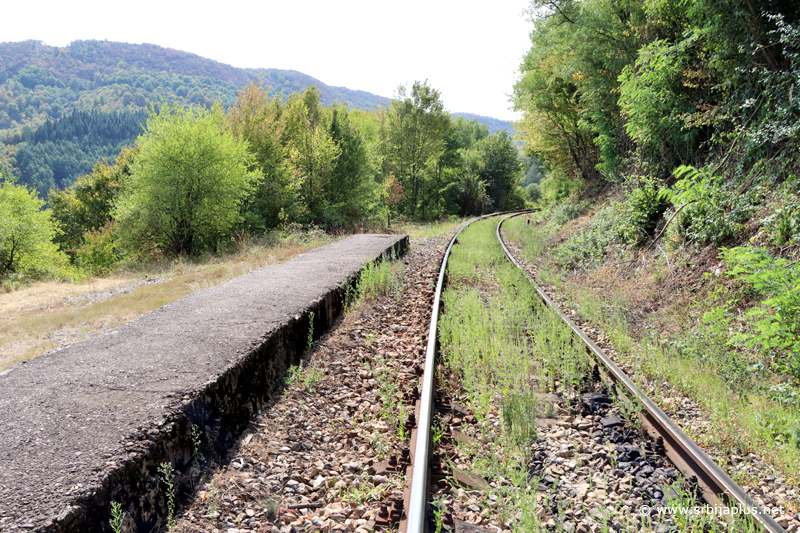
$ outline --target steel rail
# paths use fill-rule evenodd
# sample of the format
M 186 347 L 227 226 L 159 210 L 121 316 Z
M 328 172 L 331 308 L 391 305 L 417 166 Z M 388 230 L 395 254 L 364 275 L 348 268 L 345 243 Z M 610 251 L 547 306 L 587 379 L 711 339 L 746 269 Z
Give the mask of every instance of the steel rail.
M 501 216 L 510 212 L 487 214 L 471 221 L 457 232 L 451 240 L 443 258 L 433 302 L 420 401 L 419 413 L 416 418 L 417 422 L 417 436 L 412 449 L 413 461 L 410 493 L 405 507 L 406 519 L 404 533 L 424 533 L 426 529 L 426 511 L 428 491 L 428 460 L 431 450 L 430 430 L 434 407 L 433 396 L 435 373 L 435 362 L 438 351 L 438 337 L 437 332 L 439 312 L 441 305 L 441 295 L 444 285 L 448 260 L 453 247 L 456 243 L 461 232 L 473 223 L 491 216 Z M 530 211 L 526 210 L 514 213 L 522 214 Z
M 695 475 L 708 502 L 715 505 L 721 504 L 730 507 L 738 507 L 740 514 L 750 514 L 768 533 L 785 533 L 776 521 L 759 506 L 696 444 L 653 402 L 649 399 L 629 377 L 579 328 L 564 314 L 531 277 L 513 256 L 501 237 L 501 228 L 504 221 L 524 213 L 517 213 L 505 217 L 498 223 L 496 231 L 497 237 L 506 255 L 512 263 L 524 273 L 547 306 L 551 307 L 585 344 L 587 353 L 594 356 L 606 368 L 606 373 L 613 382 L 622 384 L 630 396 L 638 400 L 644 408 L 646 426 L 654 436 L 663 438 L 668 457 L 677 467 L 688 471 Z

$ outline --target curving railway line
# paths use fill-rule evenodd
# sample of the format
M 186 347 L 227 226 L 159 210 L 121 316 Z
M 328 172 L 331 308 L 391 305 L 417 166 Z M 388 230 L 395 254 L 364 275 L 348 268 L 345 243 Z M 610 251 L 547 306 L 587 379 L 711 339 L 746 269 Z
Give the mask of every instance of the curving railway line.
M 526 273 L 543 303 L 560 317 L 573 334 L 573 343 L 582 347 L 594 368 L 594 377 L 613 397 L 624 396 L 640 406 L 644 432 L 650 442 L 641 445 L 645 455 L 653 456 L 658 464 L 668 464 L 659 455 L 684 474 L 700 501 L 719 509 L 722 516 L 731 516 L 724 509 L 745 511 L 753 518 L 755 529 L 775 533 L 784 531 L 770 515 L 762 509 L 693 442 L 681 430 L 658 406 L 654 404 L 610 358 L 554 304 Z M 439 316 L 442 306 L 442 292 L 446 283 L 449 258 L 464 228 L 452 238 L 447 250 L 440 271 L 433 304 L 422 385 L 417 403 L 416 428 L 411 434 L 410 449 L 411 462 L 403 506 L 406 515 L 400 524 L 400 530 L 409 533 L 420 533 L 433 529 L 430 490 L 432 474 L 429 459 L 433 456 L 434 440 L 431 429 L 435 414 L 436 380 L 436 364 L 439 345 Z M 502 213 L 496 228 L 496 236 L 508 260 L 525 272 L 501 238 L 501 227 L 506 220 L 527 212 Z

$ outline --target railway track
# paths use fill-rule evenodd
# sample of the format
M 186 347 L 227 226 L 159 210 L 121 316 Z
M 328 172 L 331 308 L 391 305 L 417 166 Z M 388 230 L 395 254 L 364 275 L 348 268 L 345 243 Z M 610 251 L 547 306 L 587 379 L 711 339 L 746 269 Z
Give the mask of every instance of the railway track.
M 746 513 L 752 520 L 754 530 L 778 533 L 784 531 L 773 518 L 762 509 L 659 409 L 602 350 L 563 313 L 526 273 L 528 279 L 546 308 L 556 314 L 573 335 L 569 343 L 584 351 L 593 369 L 591 382 L 598 392 L 582 395 L 582 413 L 558 423 L 554 435 L 566 432 L 575 439 L 592 436 L 615 454 L 621 450 L 622 457 L 631 460 L 620 462 L 639 470 L 634 479 L 624 467 L 613 469 L 609 476 L 640 484 L 636 501 L 651 504 L 628 509 L 631 515 L 651 510 L 665 497 L 663 486 L 646 478 L 650 473 L 674 476 L 678 469 L 685 477 L 684 485 L 697 499 L 693 501 L 700 505 L 709 504 L 723 517 Z M 438 332 L 442 300 L 451 254 L 458 242 L 463 229 L 450 242 L 441 267 L 433 304 L 424 371 L 410 443 L 410 464 L 403 505 L 405 514 L 399 528 L 406 533 L 419 533 L 441 527 L 444 510 L 431 506 L 430 489 L 432 479 L 440 483 L 446 472 L 430 470 L 429 459 L 434 456 L 434 440 L 431 427 L 437 412 L 436 368 L 439 346 Z M 601 451 L 580 456 L 577 443 L 574 451 L 565 450 L 563 443 L 559 452 L 552 454 L 541 445 L 531 464 L 540 463 L 542 479 L 554 496 L 565 489 L 570 494 L 582 495 L 569 483 L 579 477 L 573 460 L 563 466 L 561 457 L 591 458 L 592 465 L 615 466 Z M 614 398 L 626 398 L 629 405 L 638 405 L 642 427 L 636 432 L 623 427 L 612 402 Z M 545 528 L 580 532 L 585 525 L 568 511 L 561 510 L 557 520 L 541 521 Z M 524 212 L 503 214 L 494 231 L 507 259 L 523 272 L 522 268 L 501 238 L 502 223 Z M 599 491 L 592 489 L 589 493 L 601 501 L 608 493 L 609 484 Z M 616 531 L 631 531 L 620 523 L 609 520 L 609 525 Z M 557 476 L 548 478 L 547 472 L 562 472 L 566 483 Z M 656 531 L 673 531 L 668 524 Z M 430 523 L 436 513 L 436 524 Z

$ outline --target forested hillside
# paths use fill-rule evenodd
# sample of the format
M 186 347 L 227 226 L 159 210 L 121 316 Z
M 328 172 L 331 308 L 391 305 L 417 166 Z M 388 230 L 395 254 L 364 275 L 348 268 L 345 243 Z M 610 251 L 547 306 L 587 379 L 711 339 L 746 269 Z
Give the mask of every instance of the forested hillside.
M 233 105 L 184 105 L 175 101 L 145 115 L 140 111 L 102 112 L 77 111 L 24 134 L 13 155 L 26 181 L 8 173 L 0 179 L 0 280 L 76 276 L 106 273 L 121 265 L 167 257 L 194 256 L 225 251 L 238 239 L 258 238 L 275 229 L 302 226 L 339 230 L 365 225 L 386 229 L 397 216 L 429 221 L 452 215 L 465 216 L 524 206 L 527 193 L 519 186 L 527 167 L 520 158 L 517 147 L 504 129 L 491 134 L 485 124 L 450 116 L 437 90 L 422 82 L 400 88 L 389 106 L 370 110 L 352 109 L 342 104 L 324 107 L 319 89 L 312 87 L 285 97 L 269 92 L 257 81 L 240 90 Z M 69 170 L 85 165 L 102 150 L 112 151 L 114 157 L 99 162 L 73 184 L 66 177 Z M 139 130 L 135 145 L 121 149 L 112 143 Z M 41 212 L 41 195 L 49 189 L 48 208 Z
M 322 105 L 327 107 L 339 102 L 351 108 L 368 110 L 391 105 L 388 98 L 357 90 L 329 86 L 319 80 L 297 71 L 273 69 L 240 69 L 188 53 L 148 44 L 139 45 L 104 41 L 77 41 L 64 48 L 46 46 L 37 41 L 0 43 L 0 138 L 4 141 L 0 151 L 0 169 L 18 176 L 21 182 L 35 187 L 45 199 L 50 188 L 65 189 L 81 175 L 88 173 L 96 162 L 104 158 L 113 159 L 123 145 L 131 145 L 141 130 L 150 103 L 176 102 L 183 106 L 198 105 L 209 107 L 217 101 L 227 108 L 235 102 L 238 90 L 256 80 L 273 96 L 287 97 L 308 87 L 316 87 Z M 469 120 L 476 119 L 488 125 L 490 133 L 503 128 L 513 133 L 508 123 L 491 118 L 464 114 Z M 58 132 L 56 136 L 35 134 L 41 127 Z
M 105 158 L 113 160 L 123 147 L 132 145 L 137 136 L 142 132 L 148 116 L 145 110 L 123 109 L 119 111 L 74 111 L 54 121 L 47 121 L 35 130 L 25 129 L 22 138 L 15 146 L 13 162 L 14 172 L 19 176 L 20 182 L 34 187 L 42 198 L 46 198 L 50 189 L 59 190 L 65 189 L 72 185 L 78 176 L 89 173 L 96 162 Z
M 133 44 L 103 41 L 76 41 L 63 48 L 48 46 L 35 41 L 0 43 L 0 81 L 4 98 L 0 109 L 0 131 L 15 130 L 17 126 L 58 118 L 69 109 L 111 110 L 120 107 L 146 107 L 148 101 L 175 100 L 184 105 L 220 102 L 227 106 L 235 101 L 238 89 L 252 81 L 259 81 L 271 90 L 271 95 L 288 94 L 316 84 L 323 105 L 344 101 L 354 107 L 368 109 L 388 104 L 388 98 L 341 87 L 331 87 L 312 77 L 296 71 L 275 69 L 240 69 L 189 53 L 149 44 Z

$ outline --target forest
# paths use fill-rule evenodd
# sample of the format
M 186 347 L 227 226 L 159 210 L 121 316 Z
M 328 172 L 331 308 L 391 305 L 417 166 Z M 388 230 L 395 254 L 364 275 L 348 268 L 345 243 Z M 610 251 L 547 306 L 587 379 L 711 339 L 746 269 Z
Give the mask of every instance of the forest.
M 103 41 L 76 41 L 63 48 L 46 46 L 36 41 L 0 44 L 0 139 L 0 170 L 18 177 L 20 183 L 33 186 L 45 200 L 50 190 L 63 190 L 90 171 L 95 163 L 106 158 L 112 163 L 123 146 L 131 146 L 142 130 L 150 105 L 168 102 L 209 107 L 218 101 L 227 109 L 236 101 L 238 89 L 258 80 L 271 96 L 279 96 L 283 99 L 308 87 L 316 87 L 323 107 L 343 103 L 354 109 L 372 110 L 390 105 L 390 99 L 362 91 L 333 87 L 300 72 L 275 69 L 239 69 L 191 54 L 147 44 L 132 44 Z M 505 121 L 464 113 L 454 113 L 453 118 L 461 117 L 486 124 L 490 134 L 503 128 L 513 135 L 513 128 Z
M 127 111 L 110 113 L 77 111 L 26 134 L 14 153 L 26 181 L 7 173 L 0 187 L 4 220 L 0 243 L 0 278 L 15 280 L 104 274 L 121 265 L 166 257 L 193 256 L 226 251 L 235 236 L 257 236 L 288 225 L 338 230 L 364 225 L 385 229 L 396 216 L 420 220 L 472 215 L 524 206 L 528 194 L 520 186 L 524 168 L 518 149 L 504 128 L 492 133 L 476 120 L 454 119 L 444 107 L 439 92 L 423 81 L 399 88 L 389 107 L 365 111 L 338 104 L 325 107 L 315 86 L 283 97 L 254 82 L 240 90 L 234 104 L 188 105 L 175 101 L 151 107 L 146 114 Z M 52 164 L 71 161 L 65 154 L 83 154 L 82 164 L 104 149 L 117 150 L 114 157 L 101 160 L 72 184 L 60 173 L 46 173 Z M 135 143 L 120 150 L 112 143 L 140 129 Z M 47 209 L 40 195 L 46 189 Z

